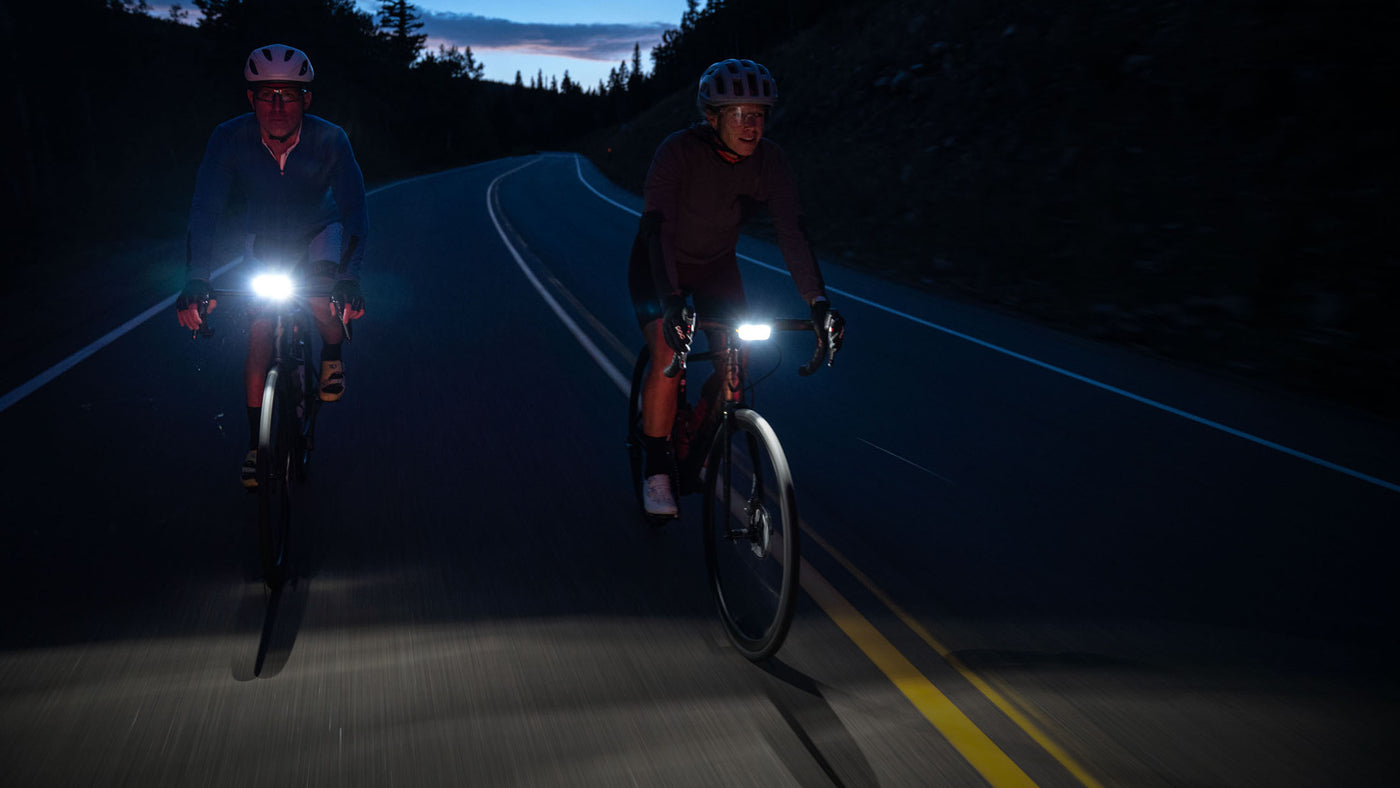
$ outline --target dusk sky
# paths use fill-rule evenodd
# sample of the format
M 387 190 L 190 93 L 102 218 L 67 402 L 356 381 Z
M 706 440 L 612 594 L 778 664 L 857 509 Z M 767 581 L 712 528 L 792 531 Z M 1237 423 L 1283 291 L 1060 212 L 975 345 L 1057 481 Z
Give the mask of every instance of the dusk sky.
M 419 32 L 429 35 L 425 51 L 436 52 L 439 45 L 470 47 L 477 61 L 485 66 L 485 79 L 509 83 L 519 70 L 526 84 L 542 69 L 546 79 L 563 77 L 565 71 L 586 89 L 594 87 L 625 59 L 630 60 L 634 44 L 640 44 L 644 71 L 651 71 L 650 48 L 660 42 L 663 30 L 678 27 L 687 4 L 683 0 L 453 0 L 425 0 L 414 2 L 425 24 Z M 150 14 L 165 17 L 172 2 L 150 2 Z M 374 15 L 378 7 L 378 0 L 354 0 L 360 9 Z M 180 1 L 193 23 L 197 11 L 190 0 Z
M 634 44 L 641 43 L 644 70 L 651 70 L 649 52 L 667 28 L 678 27 L 686 5 L 684 0 L 436 0 L 416 2 L 422 16 L 429 49 L 435 52 L 439 44 L 470 46 L 476 59 L 485 65 L 485 79 L 511 83 L 518 69 L 526 83 L 542 69 L 547 78 L 562 77 L 565 70 L 586 88 L 593 87 L 624 59 L 630 59 Z M 367 0 L 357 0 L 359 7 L 372 12 L 378 5 Z

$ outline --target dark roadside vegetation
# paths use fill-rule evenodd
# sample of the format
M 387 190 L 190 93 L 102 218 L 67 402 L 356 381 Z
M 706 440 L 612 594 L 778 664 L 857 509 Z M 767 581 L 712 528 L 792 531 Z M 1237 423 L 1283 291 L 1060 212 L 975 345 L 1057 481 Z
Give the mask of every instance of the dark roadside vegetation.
M 623 61 L 607 85 L 583 86 L 542 74 L 514 85 L 482 81 L 469 51 L 419 54 L 422 46 L 338 0 L 199 0 L 206 20 L 197 28 L 134 12 L 129 4 L 88 1 L 53 10 L 31 4 L 0 9 L 11 73 L 41 73 L 12 83 L 16 120 L 4 231 L 11 244 L 0 303 L 21 342 L 36 332 L 18 318 L 63 309 L 71 321 L 100 320 L 104 293 L 172 293 L 183 277 L 179 266 L 153 265 L 150 250 L 164 247 L 176 261 L 195 169 L 211 127 L 245 109 L 238 63 L 252 46 L 278 40 L 308 50 L 319 72 L 312 111 L 346 127 L 371 184 L 539 149 L 580 149 L 616 182 L 639 193 L 655 144 L 694 119 L 693 82 L 706 64 L 738 54 L 771 66 L 783 96 L 769 131 L 793 160 L 821 257 L 1241 380 L 1323 399 L 1386 419 L 1400 418 L 1400 253 L 1390 231 L 1398 172 L 1391 112 L 1400 70 L 1392 38 L 1400 8 L 1386 2 L 1083 2 L 1052 6 L 1027 0 L 745 1 L 694 3 L 649 64 Z

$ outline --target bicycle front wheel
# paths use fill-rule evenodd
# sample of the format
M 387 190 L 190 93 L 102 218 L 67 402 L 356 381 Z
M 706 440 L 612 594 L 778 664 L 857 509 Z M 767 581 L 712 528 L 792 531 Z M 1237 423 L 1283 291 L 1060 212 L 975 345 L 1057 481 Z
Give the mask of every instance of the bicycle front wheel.
M 287 392 L 279 390 L 282 369 L 275 367 L 268 372 L 261 410 L 257 458 L 258 474 L 258 528 L 261 562 L 264 580 L 269 587 L 275 588 L 281 583 L 286 563 L 291 516 L 291 486 L 298 432 L 295 399 Z
M 799 572 L 799 539 L 794 488 L 785 455 L 770 425 L 754 411 L 740 407 L 726 426 L 721 424 L 703 471 L 705 554 L 718 613 L 731 641 L 749 660 L 758 661 L 771 657 L 781 646 L 794 614 Z

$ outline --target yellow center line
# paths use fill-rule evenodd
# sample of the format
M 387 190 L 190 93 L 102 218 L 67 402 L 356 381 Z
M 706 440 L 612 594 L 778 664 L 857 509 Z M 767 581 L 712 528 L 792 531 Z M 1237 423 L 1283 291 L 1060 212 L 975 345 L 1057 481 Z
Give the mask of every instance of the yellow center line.
M 801 585 L 835 623 L 960 754 L 995 788 L 1037 785 L 1002 750 L 965 715 L 847 600 L 804 559 L 801 563 Z
M 1103 788 L 1102 784 L 1016 706 L 961 661 L 910 614 L 899 606 L 859 569 L 812 530 L 806 523 L 801 522 L 802 531 L 832 557 L 922 640 L 1025 733 L 1087 788 Z M 812 570 L 820 584 L 830 587 L 826 580 Z M 801 570 L 805 573 L 810 569 L 804 558 Z M 1030 709 L 1030 704 L 1021 699 L 1019 705 Z M 810 594 L 804 573 L 802 585 Z M 869 651 L 857 640 L 857 645 L 870 656 Z M 838 620 L 838 626 L 845 630 L 845 626 Z M 828 615 L 835 619 L 835 615 L 828 610 Z M 855 636 L 847 631 L 848 636 L 855 640 Z M 876 637 L 883 639 L 877 632 Z M 845 600 L 840 602 L 849 605 Z

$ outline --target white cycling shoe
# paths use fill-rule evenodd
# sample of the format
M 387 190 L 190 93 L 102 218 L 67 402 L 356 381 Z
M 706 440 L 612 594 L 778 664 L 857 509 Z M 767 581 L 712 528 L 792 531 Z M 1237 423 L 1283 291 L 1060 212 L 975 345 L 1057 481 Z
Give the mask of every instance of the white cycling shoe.
M 650 516 L 661 517 L 675 517 L 679 513 L 672 489 L 670 474 L 656 474 L 645 478 L 643 494 L 645 512 Z

